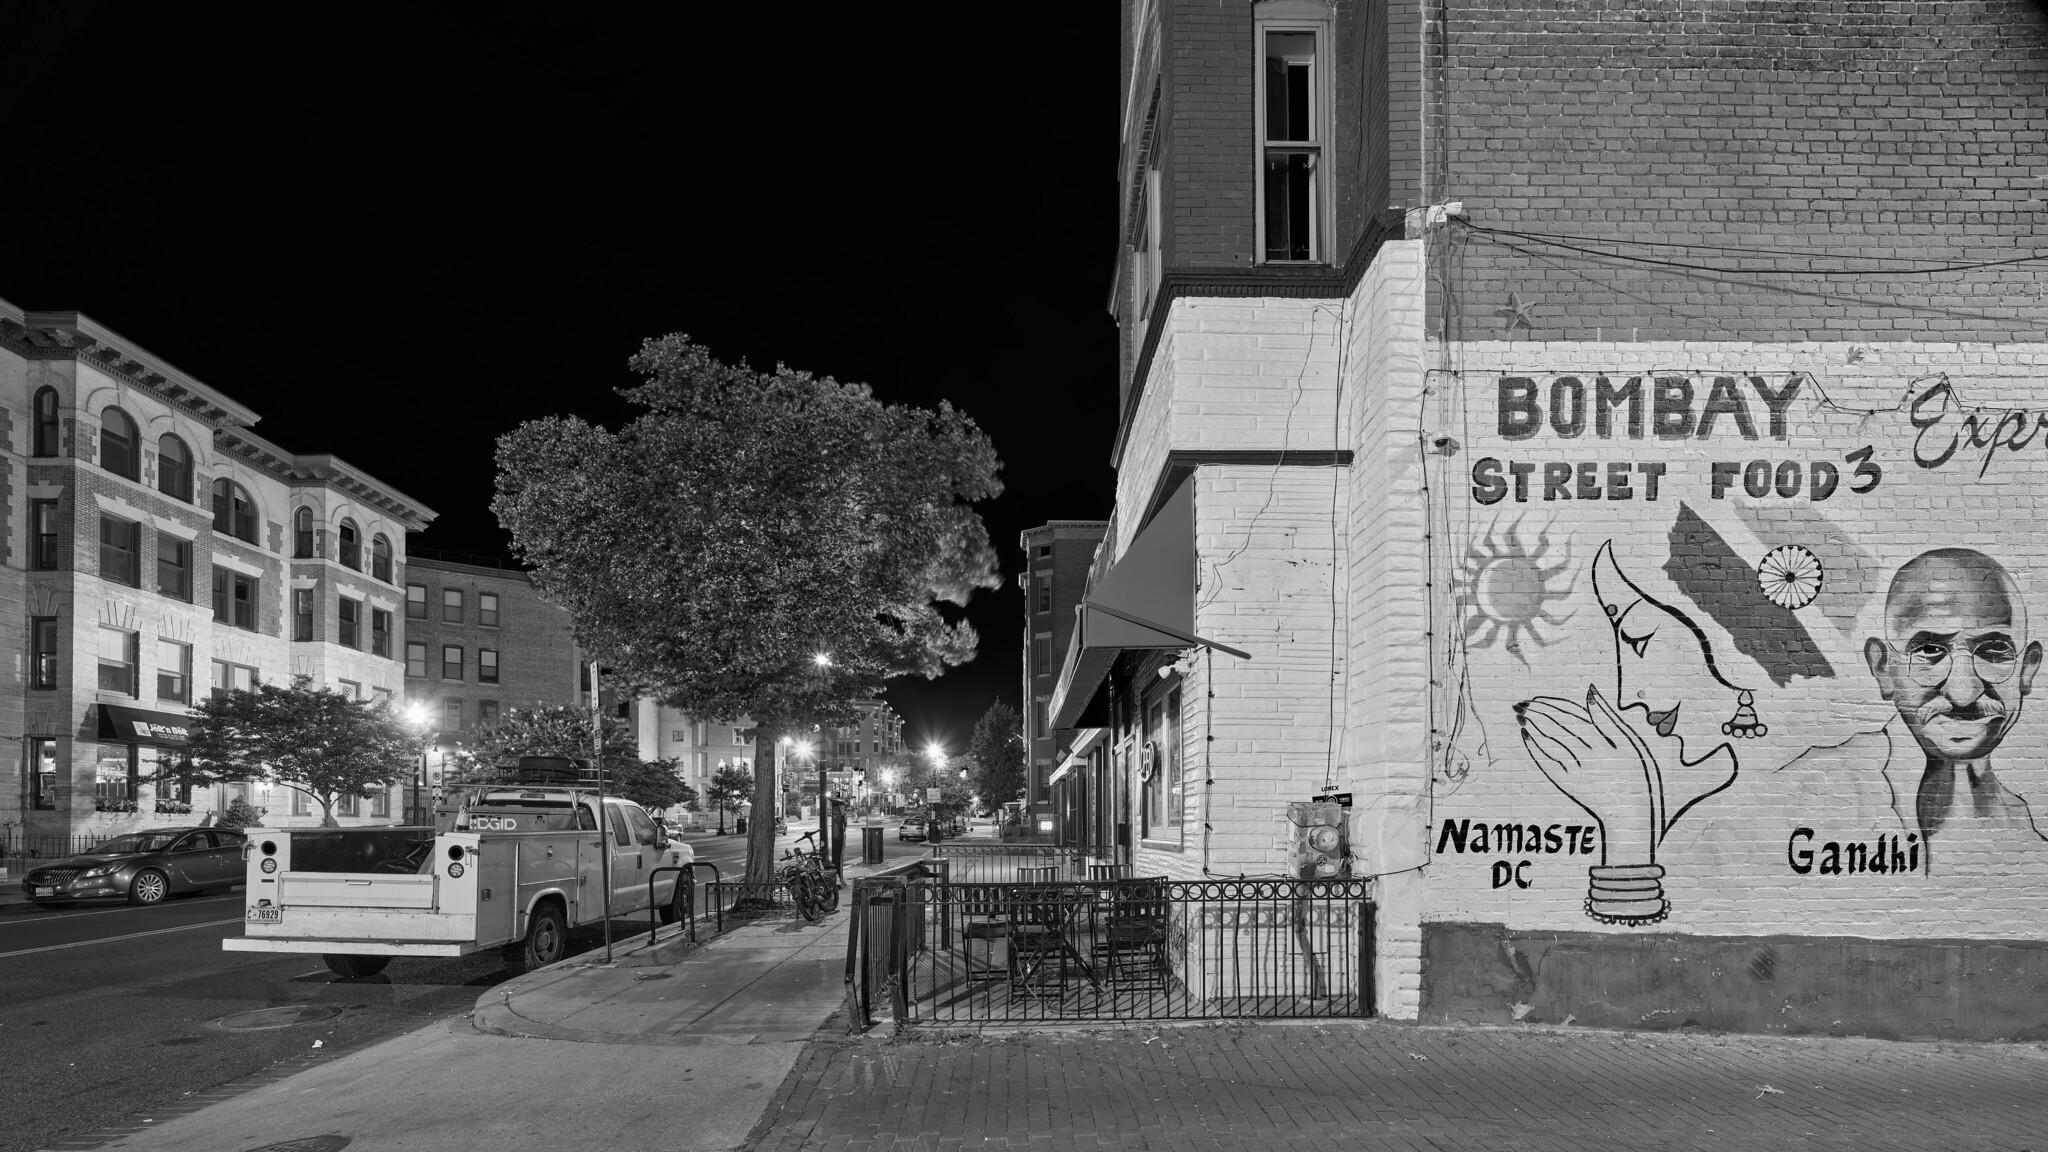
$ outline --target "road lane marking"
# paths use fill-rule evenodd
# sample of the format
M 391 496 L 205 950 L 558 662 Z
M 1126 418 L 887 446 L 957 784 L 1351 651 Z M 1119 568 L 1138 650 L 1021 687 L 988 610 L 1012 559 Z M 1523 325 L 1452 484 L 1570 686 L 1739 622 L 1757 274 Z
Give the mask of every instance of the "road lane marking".
M 243 918 L 231 919 L 200 923 L 94 939 L 1 953 L 0 959 L 29 955 L 90 945 L 128 940 L 200 928 L 244 923 Z
M 73 919 L 112 914 L 140 913 L 152 908 L 164 908 L 163 904 L 148 906 L 133 906 L 75 911 L 68 909 L 39 909 L 43 919 L 51 920 L 64 919 Z M 242 899 L 239 895 L 222 895 L 224 896 L 202 897 L 179 901 L 179 906 L 191 906 L 199 904 Z

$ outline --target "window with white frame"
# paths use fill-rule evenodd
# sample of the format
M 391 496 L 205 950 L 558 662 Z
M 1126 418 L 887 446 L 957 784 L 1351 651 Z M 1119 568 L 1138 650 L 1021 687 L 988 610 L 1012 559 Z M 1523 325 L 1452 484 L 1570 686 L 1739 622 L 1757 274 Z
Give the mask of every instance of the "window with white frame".
M 1265 262 L 1313 262 L 1325 260 L 1323 232 L 1325 209 L 1324 142 L 1329 135 L 1327 78 L 1325 74 L 1327 10 L 1312 3 L 1273 5 L 1257 25 L 1259 70 L 1256 92 L 1261 167 L 1258 202 L 1261 259 Z M 1287 19 L 1293 12 L 1307 18 Z
M 156 672 L 158 699 L 180 703 L 190 703 L 191 645 L 159 637 Z
M 104 627 L 99 628 L 98 671 L 97 685 L 100 690 L 131 696 L 136 695 L 138 655 L 138 638 L 136 632 Z

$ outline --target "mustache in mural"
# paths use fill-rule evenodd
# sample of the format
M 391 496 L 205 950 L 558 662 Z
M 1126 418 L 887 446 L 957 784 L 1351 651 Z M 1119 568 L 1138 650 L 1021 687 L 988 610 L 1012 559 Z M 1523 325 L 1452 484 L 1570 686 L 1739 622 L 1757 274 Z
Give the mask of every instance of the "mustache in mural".
M 1994 721 L 2002 728 L 2010 723 L 2012 718 L 2008 708 L 2001 700 L 1985 695 L 1966 705 L 1956 705 L 1945 696 L 1938 695 L 1915 708 L 1915 719 L 1922 723 L 1945 717 L 1952 720 L 1969 722 L 1983 720 Z

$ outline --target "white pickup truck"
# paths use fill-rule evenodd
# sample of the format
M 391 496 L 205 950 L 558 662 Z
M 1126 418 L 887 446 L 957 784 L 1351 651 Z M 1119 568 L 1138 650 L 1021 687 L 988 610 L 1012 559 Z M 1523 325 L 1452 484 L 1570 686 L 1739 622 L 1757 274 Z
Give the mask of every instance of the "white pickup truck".
M 444 821 L 445 831 L 421 827 L 249 829 L 245 850 L 247 903 L 244 936 L 223 941 L 226 951 L 320 953 L 331 970 L 347 978 L 375 974 L 395 956 L 461 956 L 501 945 L 514 967 L 538 967 L 563 958 L 570 929 L 604 920 L 604 860 L 609 855 L 613 918 L 647 912 L 650 896 L 664 923 L 673 923 L 689 907 L 685 872 L 653 872 L 694 862 L 692 848 L 672 841 L 639 804 L 618 797 L 600 797 L 578 788 L 497 786 L 475 792 Z

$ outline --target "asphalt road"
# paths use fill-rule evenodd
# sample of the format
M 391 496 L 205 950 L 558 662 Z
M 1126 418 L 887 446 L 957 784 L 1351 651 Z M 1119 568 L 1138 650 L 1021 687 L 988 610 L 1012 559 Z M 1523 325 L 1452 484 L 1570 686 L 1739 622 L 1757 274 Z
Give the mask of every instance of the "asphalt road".
M 240 887 L 226 894 L 177 897 L 153 908 L 98 903 L 51 911 L 26 903 L 0 903 L 0 1069 L 0 1152 L 29 1152 L 135 1115 L 174 1108 L 194 1095 L 281 1064 L 339 1054 L 470 1010 L 483 990 L 510 977 L 495 950 L 464 958 L 397 958 L 378 976 L 349 981 L 334 977 L 317 956 L 225 952 L 220 941 L 241 931 L 244 902 Z M 691 834 L 685 838 L 701 860 L 717 863 L 729 879 L 742 871 L 744 837 Z M 890 861 L 922 852 L 923 844 L 897 842 L 893 822 L 885 834 Z M 583 931 L 572 943 L 572 953 L 603 947 L 602 931 Z M 613 922 L 615 941 L 646 930 L 645 918 Z M 851 830 L 848 860 L 859 860 L 860 833 Z M 778 852 L 796 841 L 790 835 L 778 838 Z

